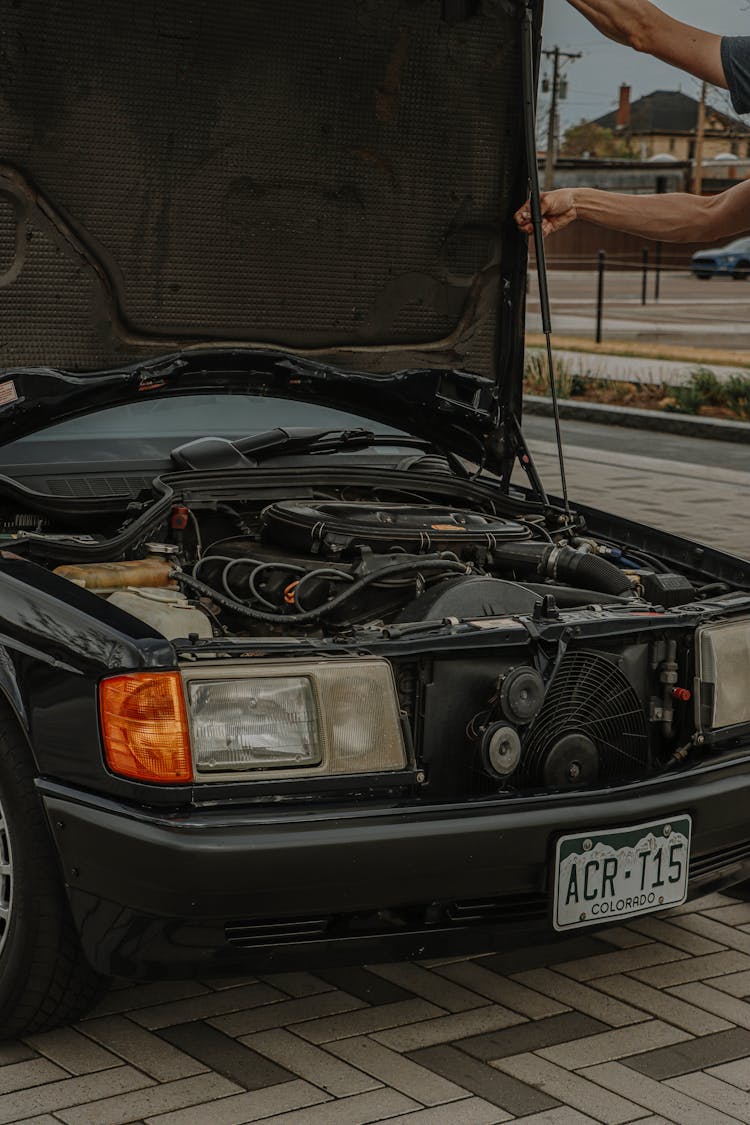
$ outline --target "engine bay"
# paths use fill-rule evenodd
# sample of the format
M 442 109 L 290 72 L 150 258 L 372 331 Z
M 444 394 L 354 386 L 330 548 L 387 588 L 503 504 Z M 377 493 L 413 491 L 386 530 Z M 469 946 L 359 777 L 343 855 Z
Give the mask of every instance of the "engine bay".
M 696 749 L 694 624 L 713 605 L 742 596 L 739 583 L 712 580 L 711 568 L 681 567 L 630 542 L 591 532 L 583 518 L 537 502 L 531 494 L 502 493 L 486 480 L 461 479 L 447 467 L 416 462 L 383 474 L 368 467 L 254 470 L 249 472 L 169 474 L 123 508 L 122 499 L 64 502 L 36 494 L 21 517 L 6 512 L 1 531 L 4 556 L 26 557 L 154 629 L 192 659 L 212 658 L 252 637 L 254 654 L 280 641 L 331 657 L 339 645 L 349 652 L 375 652 L 391 638 L 427 637 L 419 657 L 388 654 L 416 769 L 429 778 L 431 794 L 551 791 L 590 787 L 679 767 Z M 469 640 L 459 652 L 443 650 L 440 641 L 456 630 L 490 630 L 508 626 L 501 645 L 488 650 Z
M 208 499 L 194 487 L 184 496 L 166 489 L 168 500 L 131 504 L 132 517 L 123 525 L 99 532 L 67 532 L 47 518 L 26 514 L 4 524 L 4 547 L 44 564 L 60 576 L 132 610 L 141 599 L 142 619 L 159 618 L 155 627 L 171 640 L 189 635 L 330 636 L 354 627 L 533 614 L 543 603 L 561 610 L 592 606 L 673 608 L 731 588 L 704 584 L 651 556 L 588 534 L 584 522 L 513 500 L 455 503 L 455 497 L 438 498 L 434 483 L 429 495 L 390 487 L 301 489 L 299 498 L 250 501 Z M 192 611 L 196 629 L 184 631 L 187 609 Z

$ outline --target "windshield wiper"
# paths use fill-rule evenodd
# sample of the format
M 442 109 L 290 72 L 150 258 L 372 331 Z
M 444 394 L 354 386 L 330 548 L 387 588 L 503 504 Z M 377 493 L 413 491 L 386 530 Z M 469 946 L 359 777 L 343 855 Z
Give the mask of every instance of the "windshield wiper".
M 412 446 L 427 450 L 431 448 L 428 442 L 406 436 L 394 435 L 381 435 L 363 428 L 347 430 L 289 427 L 265 431 L 234 440 L 216 437 L 206 437 L 189 442 L 172 450 L 170 456 L 173 463 L 178 469 L 224 469 L 256 467 L 261 461 L 278 456 L 287 456 L 299 453 L 323 454 L 364 449 L 377 445 Z

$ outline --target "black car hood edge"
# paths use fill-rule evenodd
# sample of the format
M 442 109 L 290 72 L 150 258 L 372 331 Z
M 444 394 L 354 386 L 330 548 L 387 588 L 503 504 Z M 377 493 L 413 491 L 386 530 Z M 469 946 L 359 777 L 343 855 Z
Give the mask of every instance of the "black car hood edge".
M 251 349 L 205 350 L 193 349 L 106 371 L 81 374 L 48 368 L 17 368 L 0 373 L 0 445 L 63 421 L 117 405 L 154 397 L 223 392 L 291 399 L 350 411 L 429 441 L 437 447 L 499 472 L 514 449 L 506 437 L 496 385 L 490 380 L 468 372 L 440 369 L 406 370 L 387 375 L 342 370 L 282 352 Z

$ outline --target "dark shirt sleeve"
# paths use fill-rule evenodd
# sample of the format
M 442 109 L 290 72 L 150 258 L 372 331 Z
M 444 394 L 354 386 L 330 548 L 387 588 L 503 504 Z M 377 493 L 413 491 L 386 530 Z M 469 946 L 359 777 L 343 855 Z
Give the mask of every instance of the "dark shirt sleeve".
M 736 112 L 742 114 L 750 113 L 750 37 L 742 36 L 738 37 L 723 37 L 721 44 L 721 53 L 723 66 L 733 106 Z

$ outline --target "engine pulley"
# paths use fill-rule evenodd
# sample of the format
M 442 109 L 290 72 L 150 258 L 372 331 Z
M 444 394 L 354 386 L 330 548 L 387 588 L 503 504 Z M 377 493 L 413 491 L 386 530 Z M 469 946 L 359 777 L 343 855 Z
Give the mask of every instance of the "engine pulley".
M 532 667 L 520 666 L 511 670 L 503 679 L 500 690 L 500 703 L 503 713 L 510 722 L 526 725 L 532 721 L 541 709 L 544 700 L 545 690 L 544 680 L 538 671 Z
M 522 750 L 521 740 L 516 730 L 511 727 L 498 723 L 488 727 L 482 736 L 481 751 L 485 767 L 490 774 L 500 778 L 505 779 L 514 773 L 519 764 Z

